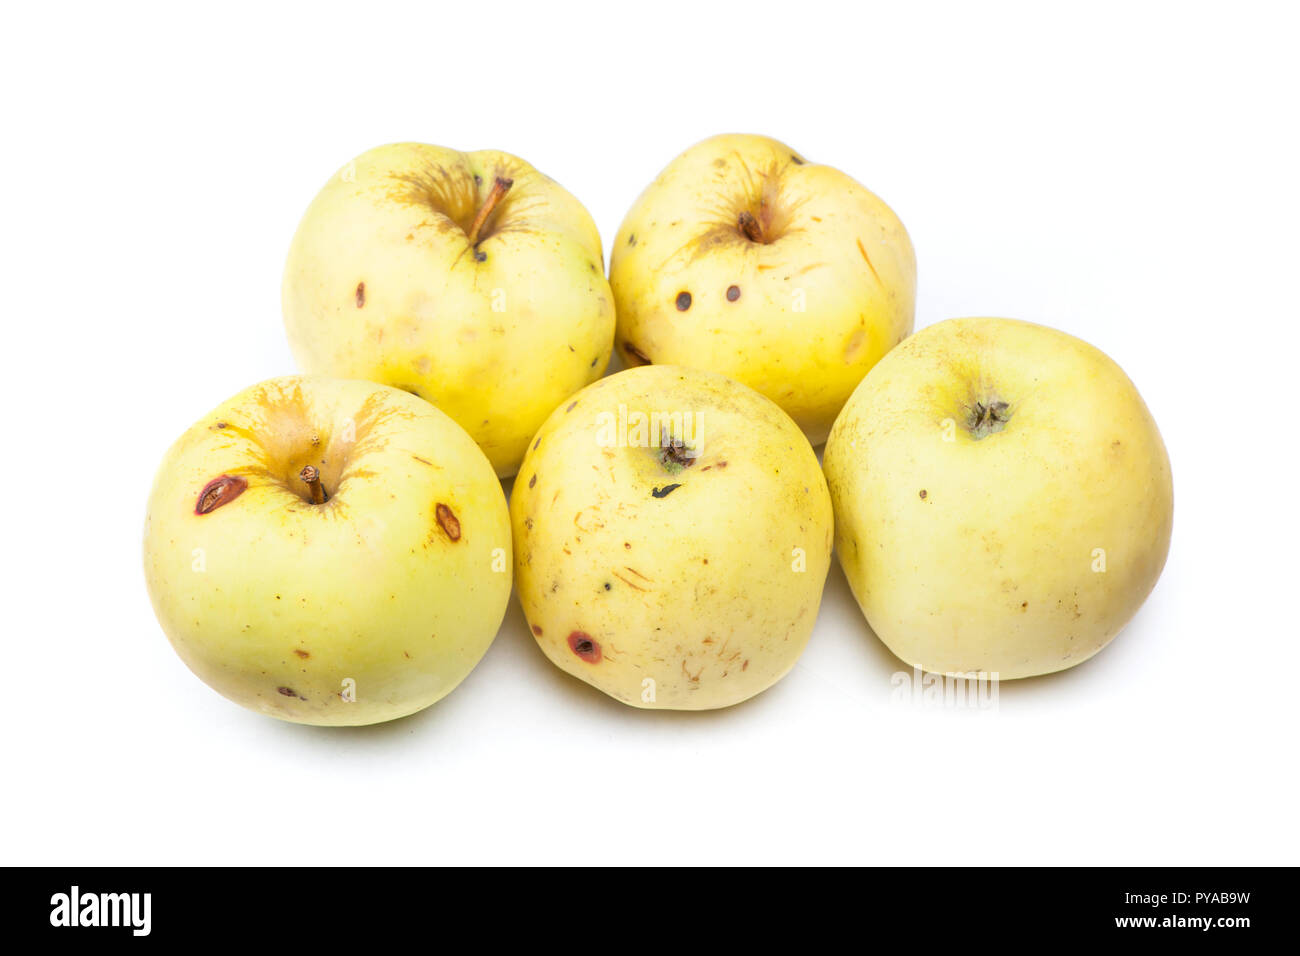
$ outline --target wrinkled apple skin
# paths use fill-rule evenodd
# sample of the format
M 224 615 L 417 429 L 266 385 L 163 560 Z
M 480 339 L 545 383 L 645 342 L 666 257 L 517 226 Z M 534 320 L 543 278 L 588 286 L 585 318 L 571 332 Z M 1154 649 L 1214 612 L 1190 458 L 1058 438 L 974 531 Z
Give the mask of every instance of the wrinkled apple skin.
M 832 506 L 814 452 L 793 421 L 760 394 L 714 373 L 656 365 L 625 371 L 590 386 L 556 410 L 539 431 L 516 478 L 511 503 L 519 600 L 539 646 L 557 666 L 623 702 L 642 708 L 697 710 L 727 707 L 766 690 L 791 670 L 810 637 L 829 565 L 832 543 Z M 698 453 L 690 466 L 665 466 L 661 447 L 633 446 L 601 430 L 622 405 L 632 412 L 693 413 Z
M 831 431 L 823 466 L 835 506 L 837 555 L 872 630 L 907 664 L 942 674 L 995 673 L 1002 679 L 1029 677 L 1073 667 L 1099 652 L 1131 619 L 1153 588 L 1165 563 L 1171 536 L 1173 495 L 1169 460 L 1156 424 L 1133 384 L 1115 362 L 1087 343 L 1054 329 L 1009 319 L 973 318 L 944 321 L 920 331 L 884 358 L 855 392 Z
M 333 176 L 309 206 L 293 239 L 284 274 L 281 306 L 293 356 L 305 372 L 376 381 L 409 391 L 440 407 L 472 435 L 502 478 L 514 474 L 530 437 L 556 404 L 603 374 L 611 353 L 615 322 L 612 294 L 604 275 L 601 243 L 591 216 L 570 193 L 520 159 L 497 150 L 464 153 L 425 144 L 405 143 L 370 149 Z M 498 176 L 514 182 L 484 227 L 478 247 L 470 246 L 468 230 Z
M 835 417 L 856 386 L 880 358 L 912 330 L 917 270 L 912 245 L 900 220 L 881 199 L 837 169 L 809 162 L 781 142 L 756 135 L 722 135 L 703 141 L 677 157 L 642 194 L 627 215 L 614 242 L 610 277 L 618 315 L 617 344 L 629 367 L 650 362 L 718 371 L 761 392 L 793 417 L 814 445 L 823 442 Z M 738 228 L 739 215 L 747 210 L 761 226 L 763 241 L 752 241 Z
M 235 396 L 196 423 L 166 452 L 149 500 L 143 540 L 146 583 L 158 619 L 176 651 L 195 674 L 226 697 L 252 710 L 289 721 L 325 725 L 368 725 L 407 715 L 430 705 L 457 687 L 484 654 L 500 626 L 511 590 L 509 520 L 504 495 L 487 459 L 464 431 L 431 405 L 400 391 L 366 382 L 290 377 L 265 382 Z M 248 482 L 245 490 L 206 513 L 195 513 L 204 487 L 224 475 Z M 314 464 L 330 497 L 320 506 L 304 498 L 299 472 Z

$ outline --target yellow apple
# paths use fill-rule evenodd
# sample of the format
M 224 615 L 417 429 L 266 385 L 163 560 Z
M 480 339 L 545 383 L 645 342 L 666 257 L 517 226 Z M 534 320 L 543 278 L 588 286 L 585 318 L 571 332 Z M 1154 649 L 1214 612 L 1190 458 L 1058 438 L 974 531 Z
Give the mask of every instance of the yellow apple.
M 516 479 L 511 502 L 519 600 L 538 643 L 555 665 L 623 702 L 643 708 L 698 710 L 730 706 L 769 688 L 793 667 L 813 629 L 833 547 L 831 503 L 814 452 L 798 428 L 776 405 L 750 389 L 714 373 L 655 365 L 625 371 L 593 384 L 556 410 L 538 432 Z
M 1049 328 L 1010 319 L 968 318 L 942 322 L 918 332 L 883 359 L 856 391 L 834 425 L 823 461 L 836 515 L 836 550 L 848 580 L 873 630 L 900 659 L 917 668 L 950 675 L 981 673 L 1012 679 L 1058 671 L 1084 662 L 1107 644 L 1130 620 L 1153 588 L 1167 557 L 1172 525 L 1172 483 L 1168 457 L 1155 422 L 1131 381 L 1108 356 L 1077 338 Z
M 307 372 L 376 381 L 409 391 L 438 406 L 472 435 L 502 477 L 514 474 L 530 437 L 556 404 L 603 374 L 611 352 L 615 321 L 612 295 L 604 275 L 602 246 L 591 216 L 569 192 L 518 158 L 496 150 L 464 153 L 425 144 L 405 143 L 374 148 L 348 164 L 325 185 L 305 213 L 290 248 L 283 282 L 283 312 L 291 348 L 300 367 Z
M 463 430 L 433 406 L 398 390 L 367 382 L 286 376 L 244 390 L 193 425 L 165 454 L 149 500 L 144 537 L 145 578 L 158 620 L 178 654 L 196 675 L 235 703 L 284 720 L 321 725 L 367 725 L 411 714 L 441 699 L 466 677 L 488 648 L 503 618 L 511 587 L 509 516 L 500 484 L 483 453 Z
M 703 141 L 677 157 L 642 194 L 624 219 L 613 248 L 610 279 L 617 307 L 619 349 L 630 366 L 652 363 L 695 367 L 720 372 L 761 392 L 793 417 L 814 445 L 821 443 L 848 396 L 877 361 L 912 330 L 917 272 L 913 250 L 903 224 L 884 202 L 838 169 L 810 162 L 777 140 L 755 135 L 722 135 Z

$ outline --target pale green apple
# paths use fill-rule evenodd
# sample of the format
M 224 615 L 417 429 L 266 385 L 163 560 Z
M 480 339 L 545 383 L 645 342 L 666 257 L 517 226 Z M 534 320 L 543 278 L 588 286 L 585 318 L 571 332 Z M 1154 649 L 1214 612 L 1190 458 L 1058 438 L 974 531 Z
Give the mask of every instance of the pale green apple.
M 238 394 L 193 425 L 165 454 L 149 500 L 144 537 L 145 579 L 159 622 L 182 660 L 206 683 L 238 704 L 275 717 L 309 724 L 357 725 L 389 720 L 420 710 L 445 696 L 467 676 L 488 648 L 503 618 L 511 587 L 509 517 L 502 488 L 485 456 L 463 429 L 431 405 L 395 389 L 367 382 L 288 377 L 262 383 Z
M 498 151 L 463 153 L 417 142 L 374 148 L 349 163 L 324 186 L 304 215 L 290 248 L 283 281 L 283 314 L 292 352 L 303 371 L 380 382 L 412 392 L 441 408 L 473 436 L 502 477 L 514 474 L 532 434 L 557 404 L 604 373 L 611 352 L 615 322 L 612 296 L 604 274 L 602 245 L 590 215 L 570 193 L 517 157 Z
M 538 433 L 516 479 L 511 499 L 519 600 L 538 643 L 554 664 L 619 700 L 637 707 L 690 710 L 726 707 L 764 691 L 791 670 L 810 637 L 829 565 L 832 545 L 832 506 L 814 452 L 796 425 L 776 405 L 750 389 L 714 373 L 656 365 L 625 371 L 593 384 L 556 410 Z
M 763 393 L 795 419 L 814 445 L 823 442 L 838 411 L 868 370 L 913 329 L 916 271 L 914 252 L 903 224 L 884 202 L 838 169 L 811 162 L 779 141 L 756 135 L 722 135 L 700 142 L 676 158 L 640 196 L 620 227 L 612 254 L 610 279 L 618 309 L 617 343 L 627 363 L 681 365 L 718 371 Z
M 1158 429 L 1132 382 L 1108 356 L 1077 338 L 1049 328 L 1009 319 L 971 318 L 942 322 L 918 332 L 883 359 L 853 395 L 830 433 L 823 464 L 835 507 L 837 554 L 856 597 L 876 635 L 903 661 L 924 670 L 951 675 L 990 674 L 1007 680 L 1063 670 L 1091 658 L 1122 629 L 1149 595 L 1165 563 L 1171 536 L 1173 499 L 1169 460 Z

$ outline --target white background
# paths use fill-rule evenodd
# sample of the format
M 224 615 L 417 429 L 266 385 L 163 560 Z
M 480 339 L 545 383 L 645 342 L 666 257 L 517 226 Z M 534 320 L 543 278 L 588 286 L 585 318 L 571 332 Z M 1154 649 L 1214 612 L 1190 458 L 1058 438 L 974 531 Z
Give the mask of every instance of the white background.
M 287 12 L 267 4 L 119 9 L 6 5 L 3 24 L 4 149 L 0 152 L 5 423 L 0 487 L 4 564 L 0 859 L 40 864 L 578 862 L 1162 863 L 1300 863 L 1297 829 L 1296 382 L 1300 285 L 1297 20 L 1280 5 L 884 6 L 803 1 L 784 4 L 305 5 Z M 918 328 L 953 315 L 1000 314 L 1055 325 L 1103 348 L 1134 378 L 1162 429 L 1173 461 L 1177 505 L 1171 558 L 1156 591 L 1128 629 L 1093 661 L 1060 675 L 1002 685 L 997 712 L 949 711 L 892 701 L 891 675 L 902 667 L 869 632 L 836 565 L 810 647 L 788 679 L 747 704 L 719 713 L 633 711 L 558 672 L 535 647 L 515 602 L 485 660 L 454 694 L 416 717 L 371 729 L 329 730 L 283 724 L 231 705 L 190 675 L 158 629 L 143 584 L 139 546 L 146 495 L 162 452 L 195 419 L 248 384 L 294 370 L 278 315 L 281 271 L 291 233 L 314 192 L 349 158 L 377 144 L 406 139 L 515 152 L 563 183 L 591 209 L 607 245 L 637 193 L 685 146 L 722 131 L 764 132 L 852 175 L 887 200 L 907 224 L 919 257 Z

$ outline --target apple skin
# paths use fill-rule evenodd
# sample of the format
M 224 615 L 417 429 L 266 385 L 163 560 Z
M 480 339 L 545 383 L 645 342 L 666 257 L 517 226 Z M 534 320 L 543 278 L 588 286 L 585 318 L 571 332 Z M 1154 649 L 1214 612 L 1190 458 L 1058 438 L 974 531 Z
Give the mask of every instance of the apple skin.
M 612 253 L 610 280 L 617 303 L 617 344 L 629 367 L 646 363 L 690 366 L 717 371 L 760 391 L 793 417 L 814 445 L 821 443 L 849 395 L 875 363 L 913 329 L 916 270 L 913 248 L 903 224 L 884 202 L 845 174 L 829 166 L 808 162 L 786 145 L 761 135 L 721 135 L 705 140 L 679 155 L 640 196 L 620 227 Z M 748 239 L 737 221 L 747 211 L 762 230 L 760 242 Z
M 1004 318 L 964 318 L 937 323 L 914 335 L 883 359 L 853 395 L 833 428 L 824 453 L 824 468 L 835 506 L 837 554 L 854 593 L 875 634 L 903 661 L 922 670 L 951 675 L 994 673 L 1004 680 L 1050 673 L 1077 665 L 1101 650 L 1135 614 L 1156 583 L 1166 560 L 1171 536 L 1173 499 L 1170 463 L 1156 424 L 1136 389 L 1118 365 L 1095 347 L 1055 329 Z M 996 416 L 978 411 L 1005 404 Z
M 503 491 L 487 459 L 464 431 L 438 409 L 404 392 L 367 382 L 286 376 L 246 389 L 197 422 L 166 453 L 153 486 L 145 521 L 144 560 L 147 585 L 159 622 L 182 660 L 207 684 L 238 704 L 283 720 L 320 725 L 362 725 L 398 718 L 427 707 L 457 687 L 482 657 L 499 629 L 511 590 L 509 517 Z M 201 515 L 195 506 L 206 485 L 224 475 L 248 482 L 243 492 Z M 303 497 L 306 487 L 297 477 L 305 464 L 317 467 L 329 498 L 320 506 Z M 355 701 L 347 701 L 346 679 L 353 681 Z
M 654 365 L 621 372 L 588 387 L 554 412 L 538 433 L 516 478 L 511 501 L 519 601 L 539 646 L 558 667 L 627 704 L 648 709 L 702 710 L 732 706 L 772 686 L 794 666 L 813 629 L 830 560 L 833 534 L 831 504 L 815 454 L 793 421 L 763 396 L 716 373 Z M 609 440 L 606 424 L 622 405 L 631 419 L 635 413 L 693 413 L 698 441 L 690 466 L 664 465 L 663 448 Z
M 615 322 L 612 295 L 604 274 L 602 246 L 591 216 L 570 193 L 517 157 L 496 150 L 464 153 L 420 143 L 402 143 L 370 149 L 333 176 L 308 207 L 291 244 L 284 275 L 281 306 L 294 359 L 305 372 L 372 380 L 410 391 L 438 406 L 472 435 L 502 478 L 514 474 L 531 436 L 555 405 L 603 374 L 611 354 Z M 475 249 L 467 232 L 498 176 L 514 182 L 486 223 Z

